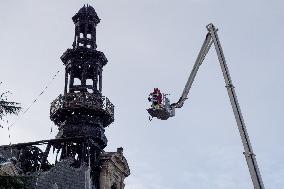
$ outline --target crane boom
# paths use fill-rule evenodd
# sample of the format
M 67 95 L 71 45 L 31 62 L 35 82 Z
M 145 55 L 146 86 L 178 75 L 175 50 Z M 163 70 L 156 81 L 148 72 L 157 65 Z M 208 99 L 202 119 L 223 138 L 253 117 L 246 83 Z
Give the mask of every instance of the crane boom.
M 230 101 L 233 111 L 237 124 L 241 139 L 244 149 L 244 153 L 250 174 L 253 183 L 254 189 L 264 189 L 264 186 L 253 150 L 251 145 L 247 131 L 242 114 L 240 108 L 232 81 L 229 72 L 225 59 L 221 45 L 218 37 L 217 30 L 212 23 L 206 26 L 208 32 L 202 46 L 194 65 L 181 96 L 177 103 L 174 103 L 170 105 L 172 111 L 174 112 L 175 108 L 181 108 L 186 100 L 198 70 L 210 48 L 213 42 L 216 51 L 226 85 L 227 90 Z
M 183 106 L 184 102 L 187 98 L 187 97 L 192 85 L 198 70 L 203 61 L 211 46 L 213 42 L 210 33 L 208 33 L 204 41 L 200 51 L 196 60 L 193 68 L 191 72 L 187 82 L 181 96 L 178 102 L 176 103 L 171 104 L 171 108 L 173 109 L 176 108 L 180 108 Z
M 251 177 L 253 183 L 254 189 L 264 189 L 264 185 L 261 176 L 257 163 L 249 138 L 244 121 L 234 88 L 229 72 L 223 52 L 218 36 L 217 31 L 213 24 L 209 24 L 207 27 L 208 31 L 212 37 L 216 52 L 217 52 L 218 57 L 226 85 L 227 90 L 230 100 L 231 104 L 237 124 L 245 152 L 244 153 L 249 170 Z

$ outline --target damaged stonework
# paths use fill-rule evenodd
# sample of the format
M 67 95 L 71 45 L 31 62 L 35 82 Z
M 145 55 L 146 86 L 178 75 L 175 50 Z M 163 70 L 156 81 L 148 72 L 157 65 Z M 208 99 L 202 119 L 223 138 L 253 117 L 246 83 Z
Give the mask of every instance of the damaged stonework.
M 124 179 L 130 175 L 130 170 L 126 159 L 123 155 L 123 148 L 119 148 L 118 147 L 117 152 L 105 152 L 100 155 L 100 159 L 102 168 L 101 167 L 100 182 L 100 189 L 124 189 L 125 184 L 124 183 Z
M 84 164 L 77 168 L 76 168 L 71 165 L 75 162 L 72 158 L 69 158 L 57 163 L 56 166 L 52 167 L 49 171 L 40 173 L 40 176 L 38 177 L 37 184 L 36 188 L 45 189 L 50 189 L 55 187 L 56 186 L 57 188 L 80 189 L 88 182 L 86 175 L 87 173 L 88 175 L 88 165 Z
M 3 176 L 15 176 L 19 175 L 16 167 L 13 163 L 8 161 L 8 162 L 1 163 L 0 166 L 0 175 Z
M 6 189 L 10 188 L 15 189 L 13 188 L 26 189 L 34 188 L 35 178 L 31 175 L 22 175 L 21 173 L 21 169 L 18 167 L 19 163 L 15 157 L 12 155 L 15 155 L 11 150 L 7 151 L 3 150 L 3 148 L 0 148 L 0 188 Z

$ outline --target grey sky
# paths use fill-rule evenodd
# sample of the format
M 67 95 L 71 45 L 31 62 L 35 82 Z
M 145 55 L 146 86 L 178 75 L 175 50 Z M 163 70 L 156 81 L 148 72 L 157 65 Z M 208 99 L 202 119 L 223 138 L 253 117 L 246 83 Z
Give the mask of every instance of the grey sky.
M 71 17 L 86 3 L 93 5 L 102 21 L 98 26 L 97 38 L 98 49 L 104 52 L 109 61 L 103 72 L 103 94 L 109 97 L 116 106 L 115 122 L 107 129 L 106 134 L 109 140 L 107 151 L 114 151 L 118 147 L 123 146 L 132 174 L 126 181 L 126 189 L 183 189 L 187 188 L 210 189 L 251 189 L 252 185 L 247 168 L 239 135 L 227 95 L 222 76 L 215 52 L 211 49 L 198 74 L 193 87 L 183 109 L 177 110 L 175 117 L 166 121 L 153 120 L 149 122 L 146 109 L 149 105 L 146 98 L 153 87 L 159 87 L 164 92 L 171 94 L 171 101 L 178 100 L 206 33 L 205 26 L 212 21 L 219 29 L 219 35 L 255 153 L 266 188 L 279 189 L 284 185 L 283 118 L 284 93 L 283 64 L 284 55 L 282 46 L 284 29 L 283 21 L 284 15 L 284 1 L 272 1 L 184 0 L 177 1 L 159 0 L 99 0 L 95 1 L 63 0 L 40 1 L 36 0 L 0 0 L 0 42 L 1 71 L 0 80 L 4 82 L 1 89 L 5 88 L 13 92 L 12 98 L 22 103 L 23 107 L 27 107 L 51 79 L 58 69 L 62 71 L 46 92 L 27 114 L 21 117 L 13 127 L 11 133 L 11 143 L 24 142 L 52 138 L 56 135 L 55 127 L 49 119 L 49 110 L 50 102 L 63 92 L 63 76 L 64 68 L 59 58 L 66 49 L 71 47 L 73 41 L 74 27 Z M 0 144 L 9 144 L 7 127 L 0 131 Z M 8 121 L 13 122 L 17 118 L 11 117 Z M 54 131 L 50 134 L 51 126 Z

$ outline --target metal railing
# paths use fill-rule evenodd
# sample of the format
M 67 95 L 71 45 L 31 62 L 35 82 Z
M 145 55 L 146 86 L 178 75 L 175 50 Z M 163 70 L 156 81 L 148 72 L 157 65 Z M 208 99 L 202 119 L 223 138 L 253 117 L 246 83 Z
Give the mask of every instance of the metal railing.
M 59 109 L 70 109 L 83 108 L 97 110 L 103 110 L 105 111 L 112 116 L 114 116 L 114 106 L 107 97 L 103 96 L 99 94 L 83 93 L 68 93 L 64 95 L 60 95 L 51 103 L 50 114 L 51 115 L 55 114 Z

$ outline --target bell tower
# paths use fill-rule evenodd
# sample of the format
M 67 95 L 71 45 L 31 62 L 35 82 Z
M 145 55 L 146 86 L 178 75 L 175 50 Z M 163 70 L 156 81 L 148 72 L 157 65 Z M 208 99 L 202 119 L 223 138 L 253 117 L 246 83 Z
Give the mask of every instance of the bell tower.
M 72 19 L 75 25 L 75 33 L 73 45 L 73 49 L 76 49 L 76 52 L 72 54 L 70 50 L 66 51 L 61 58 L 66 67 L 65 88 L 64 93 L 71 92 L 87 92 L 95 93 L 102 92 L 102 70 L 103 66 L 107 64 L 107 60 L 102 52 L 96 51 L 97 46 L 96 43 L 96 27 L 100 20 L 95 11 L 93 7 L 84 5 L 79 11 Z M 75 86 L 74 79 L 78 79 L 78 83 Z
M 58 128 L 59 131 L 55 139 L 44 140 L 0 146 L 0 156 L 7 164 L 9 168 L 14 171 L 7 172 L 13 179 L 13 181 L 21 181 L 23 177 L 25 181 L 20 183 L 26 185 L 24 188 L 42 189 L 83 189 L 124 189 L 124 179 L 130 175 L 130 170 L 126 159 L 123 154 L 123 147 L 117 148 L 117 152 L 105 152 L 104 149 L 107 145 L 107 139 L 105 135 L 105 128 L 109 126 L 114 120 L 114 106 L 107 97 L 103 96 L 102 91 L 102 77 L 103 67 L 107 64 L 107 60 L 103 52 L 97 51 L 96 38 L 96 27 L 100 20 L 94 8 L 88 5 L 84 5 L 72 18 L 75 25 L 75 32 L 72 48 L 66 50 L 61 57 L 62 62 L 65 67 L 65 81 L 63 91 L 51 104 L 50 109 L 50 118 Z M 2 186 L 0 182 L 0 188 L 8 188 Z M 1 175 L 1 165 L 0 167 L 0 177 Z
M 94 8 L 88 5 L 84 5 L 72 19 L 75 25 L 75 35 L 72 49 L 67 49 L 61 57 L 62 62 L 65 66 L 65 79 L 64 94 L 59 96 L 51 105 L 50 118 L 59 128 L 59 132 L 56 138 L 77 137 L 89 137 L 94 138 L 99 147 L 102 149 L 107 145 L 107 140 L 104 134 L 104 128 L 106 127 L 114 121 L 114 107 L 108 98 L 102 95 L 102 75 L 103 67 L 108 63 L 104 53 L 96 50 L 96 27 L 100 20 L 96 13 Z
M 96 49 L 97 45 L 96 44 L 96 27 L 100 20 L 95 11 L 94 8 L 88 5 L 87 6 L 83 5 L 85 6 L 79 10 L 79 11 L 72 19 L 75 25 L 75 35 L 74 39 L 73 48 L 81 46 L 90 48 L 95 49 Z
M 59 148 L 62 150 L 60 160 L 71 158 L 75 161 L 72 165 L 79 167 L 83 164 L 90 164 L 92 182 L 95 187 L 99 189 L 100 155 L 107 144 L 107 139 L 105 135 L 105 128 L 111 124 L 114 120 L 114 106 L 107 97 L 102 95 L 102 75 L 103 67 L 107 64 L 107 60 L 103 52 L 96 50 L 96 27 L 100 20 L 94 8 L 88 5 L 84 5 L 72 18 L 75 25 L 75 32 L 73 48 L 66 50 L 61 57 L 61 59 L 65 67 L 65 78 L 64 93 L 60 95 L 52 102 L 50 110 L 50 118 L 58 127 L 59 132 L 55 138 L 69 141 L 62 144 Z

